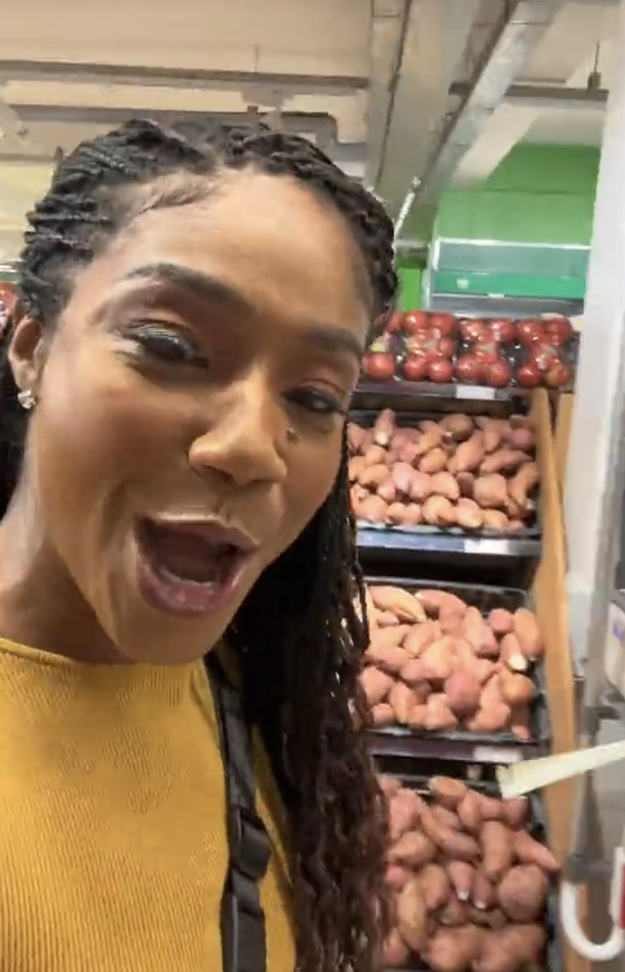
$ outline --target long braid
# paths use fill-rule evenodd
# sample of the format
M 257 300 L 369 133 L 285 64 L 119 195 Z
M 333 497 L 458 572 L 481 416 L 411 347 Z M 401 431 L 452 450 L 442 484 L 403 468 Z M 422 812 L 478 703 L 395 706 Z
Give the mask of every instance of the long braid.
M 357 676 L 367 639 L 363 583 L 356 559 L 355 530 L 349 504 L 346 439 L 339 472 L 330 496 L 295 543 L 265 571 L 238 614 L 228 635 L 241 658 L 246 706 L 259 725 L 283 789 L 289 814 L 289 844 L 292 858 L 300 972 L 372 972 L 376 969 L 384 923 L 382 799 L 371 770 L 363 730 L 365 711 Z M 372 294 L 372 321 L 391 307 L 397 283 L 393 265 L 393 228 L 380 203 L 336 168 L 323 153 L 305 140 L 264 129 L 241 131 L 208 131 L 204 125 L 184 125 L 168 130 L 151 121 L 135 121 L 81 146 L 58 163 L 49 192 L 30 214 L 21 261 L 19 313 L 28 313 L 52 329 L 70 295 L 75 272 L 93 260 L 141 209 L 183 205 L 208 197 L 223 170 L 250 167 L 275 175 L 287 174 L 307 184 L 344 217 L 362 254 Z M 26 425 L 6 356 L 11 326 L 0 337 L 0 462 L 3 474 L 0 496 L 0 516 L 7 507 L 18 480 Z

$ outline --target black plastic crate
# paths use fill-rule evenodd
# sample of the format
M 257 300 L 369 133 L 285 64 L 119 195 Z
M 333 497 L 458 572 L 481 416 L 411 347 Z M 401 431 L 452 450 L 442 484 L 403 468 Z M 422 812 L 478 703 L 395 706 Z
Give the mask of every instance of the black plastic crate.
M 395 778 L 405 787 L 414 790 L 427 801 L 431 798 L 427 780 L 433 776 L 444 776 L 459 779 L 471 788 L 486 795 L 500 798 L 501 794 L 496 780 L 494 767 L 463 767 L 453 760 L 448 763 L 438 760 L 427 761 L 415 760 L 411 773 L 406 771 L 405 764 L 396 770 L 387 764 L 383 770 L 378 766 L 378 775 Z M 558 890 L 552 885 L 542 921 L 547 931 L 547 943 L 540 968 L 546 972 L 563 972 L 564 968 L 562 940 L 558 916 Z M 526 828 L 533 838 L 549 848 L 548 830 L 543 800 L 538 793 L 528 795 L 529 811 Z M 419 959 L 405 968 L 405 972 L 430 972 L 430 968 L 425 961 Z M 395 969 L 388 972 L 402 972 Z
M 407 757 L 435 755 L 434 750 L 429 753 L 418 745 L 420 741 L 439 742 L 441 759 L 446 757 L 481 762 L 485 761 L 505 763 L 548 753 L 551 736 L 551 729 L 543 663 L 537 663 L 528 673 L 536 685 L 536 695 L 530 706 L 530 725 L 531 739 L 527 742 L 520 741 L 508 730 L 497 733 L 473 733 L 466 730 L 455 730 L 435 732 L 404 727 L 400 725 L 368 729 L 372 755 L 382 757 L 402 756 Z M 436 589 L 455 594 L 468 604 L 478 608 L 484 617 L 494 608 L 502 608 L 513 611 L 520 607 L 534 608 L 527 592 L 518 589 L 375 575 L 367 574 L 365 578 L 367 585 L 390 585 L 414 592 L 425 589 Z M 479 749 L 491 750 L 490 754 L 484 752 L 481 759 Z M 443 744 L 447 744 L 450 748 L 446 754 Z
M 414 526 L 391 526 L 384 524 L 378 524 L 363 520 L 358 520 L 358 527 L 362 530 L 379 532 L 381 536 L 380 545 L 385 545 L 381 535 L 389 533 L 408 537 L 432 537 L 485 538 L 491 540 L 506 540 L 513 543 L 518 543 L 528 539 L 537 540 L 542 536 L 542 528 L 540 519 L 539 502 L 537 502 L 532 517 L 527 519 L 524 531 L 512 533 L 484 529 L 472 531 L 457 527 L 442 528 L 425 524 Z M 394 411 L 398 427 L 415 428 L 421 421 L 428 420 L 439 421 L 444 417 L 440 413 L 421 411 L 417 412 Z M 381 410 L 370 410 L 354 409 L 349 416 L 349 420 L 367 428 L 373 425 Z M 453 410 L 458 412 L 458 406 Z

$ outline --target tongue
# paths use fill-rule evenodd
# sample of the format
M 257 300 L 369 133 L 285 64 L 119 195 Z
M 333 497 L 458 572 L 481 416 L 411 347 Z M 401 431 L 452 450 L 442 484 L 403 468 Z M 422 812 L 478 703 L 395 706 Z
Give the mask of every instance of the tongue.
M 150 530 L 148 539 L 150 551 L 157 565 L 176 577 L 200 583 L 222 583 L 232 563 L 233 548 L 213 545 L 199 538 L 171 530 Z

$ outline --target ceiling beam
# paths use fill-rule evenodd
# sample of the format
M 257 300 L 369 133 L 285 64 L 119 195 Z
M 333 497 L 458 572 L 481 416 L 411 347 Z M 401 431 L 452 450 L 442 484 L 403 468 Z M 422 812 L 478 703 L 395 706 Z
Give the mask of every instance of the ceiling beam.
M 275 73 L 143 67 L 136 65 L 119 65 L 57 61 L 21 60 L 0 60 L 0 82 L 53 82 L 62 83 L 174 88 L 202 90 L 265 88 L 284 91 L 291 95 L 322 93 L 330 95 L 340 95 L 369 88 L 369 77 L 280 74 Z
M 603 89 L 595 89 L 539 84 L 526 83 L 522 84 L 514 84 L 506 90 L 505 101 L 515 105 L 543 110 L 583 110 L 594 109 L 604 111 L 607 105 L 608 91 Z M 461 83 L 453 83 L 450 89 L 450 94 L 462 97 L 467 97 L 469 93 L 469 86 Z
M 554 21 L 564 4 L 564 0 L 517 0 L 506 4 L 471 79 L 468 92 L 460 106 L 450 117 L 431 156 L 406 195 L 404 210 L 406 219 L 411 216 L 410 233 L 414 235 L 416 222 L 419 234 L 429 234 L 433 225 L 441 194 L 451 182 L 460 162 L 476 141 L 489 119 L 505 98 L 507 90 L 522 71 L 536 45 Z

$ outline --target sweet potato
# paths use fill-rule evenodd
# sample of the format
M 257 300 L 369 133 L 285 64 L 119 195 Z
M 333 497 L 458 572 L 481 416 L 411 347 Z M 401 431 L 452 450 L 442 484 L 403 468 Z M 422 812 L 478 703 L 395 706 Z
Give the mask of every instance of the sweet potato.
M 445 435 L 444 431 L 437 423 L 423 431 L 417 442 L 418 451 L 417 456 L 424 456 L 435 450 L 441 445 Z
M 440 637 L 440 629 L 437 623 L 429 619 L 425 623 L 413 626 L 403 639 L 402 646 L 409 655 L 413 658 L 418 658 L 427 646 L 436 640 Z
M 483 857 L 482 868 L 485 875 L 492 881 L 499 881 L 512 865 L 514 855 L 513 842 L 513 834 L 504 824 L 498 821 L 487 821 L 483 825 L 480 836 L 480 841 Z
M 389 802 L 389 839 L 393 844 L 405 833 L 413 829 L 423 812 L 423 802 L 414 791 L 402 788 Z
M 423 518 L 422 507 L 418 504 L 413 502 L 408 504 L 405 508 L 403 522 L 403 526 L 417 526 L 422 522 Z
M 436 854 L 436 850 L 434 844 L 425 834 L 418 830 L 406 832 L 390 849 L 388 855 L 388 862 L 402 864 L 414 869 L 420 868 L 433 861 Z
M 407 965 L 410 957 L 410 949 L 403 940 L 398 930 L 394 928 L 389 935 L 384 945 L 383 952 L 383 963 L 386 968 L 401 968 Z
M 512 632 L 504 635 L 500 643 L 500 659 L 511 671 L 521 673 L 527 671 L 529 667 L 529 660 L 521 650 L 520 644 L 516 635 Z
M 419 880 L 421 885 L 426 911 L 431 912 L 436 911 L 445 905 L 451 894 L 451 885 L 447 874 L 444 868 L 440 864 L 431 863 L 423 867 L 419 873 Z
M 478 909 L 469 903 L 465 905 L 468 921 L 481 927 L 495 930 L 504 927 L 508 922 L 507 918 L 500 909 L 496 908 L 485 910 Z
M 482 944 L 485 932 L 476 926 L 472 925 L 467 925 L 456 928 L 439 929 L 429 941 L 424 956 L 430 968 L 435 972 L 462 972 L 470 967 L 479 957 L 482 949 Z
M 460 491 L 462 497 L 467 498 L 471 498 L 473 495 L 473 486 L 475 478 L 473 473 L 468 472 L 459 472 L 456 474 L 456 478 Z
M 396 526 L 401 526 L 405 525 L 406 515 L 406 507 L 404 503 L 396 501 L 389 504 L 386 511 L 385 520 L 386 523 Z
M 454 470 L 455 474 L 466 472 L 473 472 L 477 470 L 484 458 L 485 452 L 483 442 L 483 436 L 481 432 L 477 431 L 467 441 L 458 446 L 454 456 Z
M 423 665 L 426 672 L 425 679 L 431 681 L 443 682 L 451 676 L 454 668 L 454 658 L 452 649 L 453 643 L 449 636 L 444 636 L 426 647 L 421 654 L 419 659 Z
M 535 865 L 531 864 L 512 867 L 502 879 L 497 891 L 497 899 L 499 907 L 510 920 L 522 923 L 528 923 L 539 919 L 544 909 L 549 887 L 549 882 L 543 871 Z
M 417 502 L 422 503 L 432 494 L 432 477 L 425 473 L 418 470 L 413 470 L 410 492 L 410 498 Z
M 479 847 L 475 839 L 471 836 L 443 826 L 434 818 L 430 810 L 426 808 L 420 814 L 420 820 L 422 829 L 446 857 L 452 860 L 459 860 L 471 863 L 479 857 Z
M 400 620 L 411 624 L 426 620 L 426 615 L 422 605 L 413 595 L 401 588 L 389 585 L 371 585 L 369 589 L 373 602 L 378 610 L 390 611 L 396 615 Z
M 397 674 L 411 658 L 408 654 L 402 647 L 391 645 L 387 647 L 380 647 L 372 643 L 365 653 L 364 659 L 367 664 L 371 664 L 379 668 L 389 674 Z M 394 630 L 392 628 L 382 628 L 378 631 Z
M 522 654 L 531 661 L 535 661 L 542 657 L 543 651 L 543 643 L 540 630 L 536 616 L 529 610 L 525 608 L 518 608 L 514 615 L 514 632 L 518 641 L 520 648 Z
M 401 787 L 401 782 L 394 777 L 385 775 L 382 775 L 377 778 L 379 786 L 386 798 L 389 799 L 400 791 Z
M 526 821 L 529 809 L 528 801 L 526 797 L 516 797 L 502 801 L 502 812 L 503 820 L 511 827 L 515 829 L 523 826 Z
M 384 878 L 386 886 L 393 891 L 400 891 L 411 878 L 413 873 L 411 869 L 400 864 L 392 863 L 387 865 Z M 401 837 L 400 841 L 405 839 Z
M 373 444 L 363 454 L 364 465 L 368 467 L 372 466 L 387 465 L 387 452 L 385 448 L 379 445 Z
M 509 531 L 509 527 L 510 521 L 507 515 L 503 511 L 496 509 L 483 509 L 483 526 L 484 530 L 489 530 L 498 533 L 505 533 Z
M 448 731 L 455 728 L 459 722 L 449 707 L 446 696 L 442 693 L 432 693 L 428 698 L 426 703 L 426 711 L 425 728 L 432 732 L 439 731 Z
M 503 808 L 503 801 L 499 799 L 480 793 L 478 797 L 481 819 L 485 821 L 499 820 L 505 822 L 506 820 Z
M 510 723 L 510 729 L 512 733 L 520 742 L 525 743 L 530 742 L 532 735 L 530 720 L 530 711 L 528 706 L 517 706 L 512 712 Z
M 503 636 L 513 631 L 514 627 L 514 620 L 511 612 L 502 608 L 495 608 L 488 614 L 488 621 L 494 633 L 498 636 Z
M 452 673 L 443 686 L 451 711 L 459 718 L 473 714 L 478 709 L 482 689 L 479 679 L 474 675 L 466 671 L 459 670 Z
M 484 524 L 484 512 L 473 499 L 466 497 L 462 497 L 458 502 L 456 508 L 456 524 L 466 530 L 478 530 L 482 528 Z
M 408 723 L 409 727 L 416 730 L 420 730 L 428 728 L 428 709 L 427 704 L 419 704 L 414 707 L 409 714 Z
M 513 837 L 513 849 L 516 857 L 522 864 L 534 864 L 547 873 L 556 874 L 559 870 L 559 866 L 554 856 L 549 849 L 537 841 L 527 832 L 523 830 L 518 830 Z
M 394 683 L 394 679 L 374 666 L 368 666 L 359 674 L 360 682 L 368 702 L 370 706 L 374 706 L 381 702 L 385 699 Z
M 390 475 L 389 468 L 383 463 L 367 466 L 362 470 L 357 480 L 361 486 L 371 489 L 376 489 L 384 482 L 389 479 Z
M 467 924 L 468 920 L 468 910 L 466 904 L 460 900 L 456 895 L 451 895 L 449 899 L 442 909 L 437 913 L 436 918 L 439 924 L 445 927 L 458 927 Z
M 396 903 L 396 912 L 397 928 L 403 940 L 411 950 L 418 953 L 423 949 L 426 941 L 426 911 L 421 882 L 415 878 L 408 882 L 399 894 Z
M 530 501 L 529 497 L 533 489 L 538 485 L 540 478 L 540 473 L 536 462 L 528 462 L 522 466 L 508 484 L 508 491 L 511 498 L 521 509 L 527 508 Z
M 464 903 L 469 900 L 473 883 L 473 877 L 474 869 L 472 865 L 464 861 L 452 860 L 447 863 L 447 871 L 449 879 L 458 899 Z
M 391 472 L 391 478 L 394 486 L 398 493 L 406 496 L 410 496 L 411 492 L 414 470 L 409 464 L 401 462 L 397 462 L 393 464 Z
M 443 448 L 437 447 L 424 454 L 420 459 L 418 467 L 419 471 L 431 475 L 445 470 L 447 464 L 448 458 L 447 454 Z
M 442 471 L 430 476 L 431 494 L 443 496 L 452 502 L 457 502 L 460 497 L 460 490 L 457 482 L 453 475 L 446 471 Z
M 360 456 L 354 456 L 349 459 L 348 467 L 348 471 L 350 483 L 358 482 L 359 477 L 364 470 L 366 465 L 364 457 Z
M 473 965 L 474 972 L 515 972 L 526 964 L 536 962 L 540 957 L 546 943 L 546 929 L 540 925 L 532 924 L 530 925 L 509 925 L 495 931 L 487 932 L 482 942 L 480 955 Z
M 456 514 L 454 506 L 448 500 L 441 496 L 431 496 L 423 502 L 422 510 L 424 523 L 442 528 L 453 525 L 456 521 Z
M 478 867 L 474 872 L 470 898 L 471 902 L 478 910 L 485 911 L 495 906 L 497 899 L 495 889 L 488 876 Z
M 436 820 L 444 826 L 453 829 L 462 830 L 462 825 L 457 814 L 451 809 L 440 804 L 433 803 L 430 807 L 430 809 Z
M 382 499 L 391 507 L 396 504 L 397 496 L 397 491 L 391 479 L 387 478 L 377 487 L 376 494 Z M 389 522 L 393 522 L 392 517 L 387 509 L 387 519 Z
M 411 709 L 418 703 L 413 692 L 407 685 L 400 681 L 396 681 L 390 690 L 388 696 L 388 702 L 393 709 L 396 721 L 401 725 L 405 725 L 407 723 Z
M 509 706 L 502 702 L 479 708 L 474 716 L 469 719 L 467 723 L 467 729 L 471 732 L 477 733 L 490 734 L 503 731 L 508 726 L 511 716 L 511 711 Z
M 478 834 L 482 825 L 482 816 L 480 810 L 480 803 L 479 796 L 474 790 L 468 790 L 458 807 L 458 816 L 464 828 L 469 832 L 473 834 Z
M 366 434 L 364 429 L 355 423 L 350 421 L 347 426 L 347 435 L 349 448 L 350 452 L 354 453 L 359 451 Z
M 372 707 L 370 713 L 371 721 L 375 727 L 382 727 L 392 725 L 395 721 L 395 714 L 391 705 L 385 702 L 381 702 Z
M 375 444 L 385 447 L 389 445 L 395 431 L 395 413 L 390 409 L 384 409 L 377 417 L 372 429 L 373 440 Z
M 353 503 L 354 513 L 356 517 L 368 522 L 377 523 L 384 523 L 386 518 L 387 504 L 378 496 L 372 495 L 361 500 L 357 503 Z
M 511 427 L 505 438 L 508 444 L 514 449 L 518 449 L 525 452 L 529 452 L 534 449 L 536 442 L 536 437 L 534 431 L 528 428 L 521 427 L 517 428 Z
M 521 706 L 527 706 L 533 698 L 535 694 L 535 687 L 531 679 L 521 674 L 516 674 L 503 669 L 501 673 L 501 690 L 503 701 L 513 708 Z
M 446 416 L 441 420 L 440 425 L 444 432 L 450 434 L 455 441 L 462 441 L 468 438 L 474 430 L 473 422 L 470 416 L 462 413 L 454 413 Z
M 429 779 L 428 788 L 434 799 L 443 806 L 452 810 L 456 809 L 469 791 L 468 787 L 461 781 L 447 777 L 437 776 Z
M 468 607 L 462 623 L 462 630 L 464 636 L 479 657 L 495 658 L 499 657 L 499 646 L 492 630 L 476 607 Z
M 475 479 L 473 493 L 473 497 L 480 507 L 484 509 L 495 509 L 504 507 L 507 495 L 508 487 L 505 478 L 499 474 L 495 473 L 485 476 L 479 476 Z
M 511 472 L 517 470 L 523 463 L 531 461 L 531 457 L 524 452 L 510 448 L 504 448 L 498 450 L 487 456 L 480 465 L 479 470 L 481 475 L 488 475 L 492 473 L 507 472 Z

